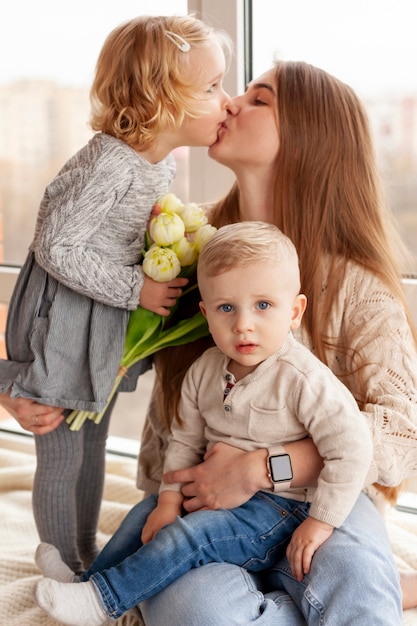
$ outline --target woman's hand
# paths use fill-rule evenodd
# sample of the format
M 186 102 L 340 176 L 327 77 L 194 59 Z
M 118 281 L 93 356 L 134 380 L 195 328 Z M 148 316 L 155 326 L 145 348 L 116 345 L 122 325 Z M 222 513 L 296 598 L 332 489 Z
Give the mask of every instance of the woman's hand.
M 64 421 L 63 409 L 58 407 L 47 406 L 25 398 L 10 398 L 10 394 L 0 394 L 0 405 L 12 416 L 16 419 L 22 428 L 35 434 L 46 434 L 56 429 Z
M 165 483 L 185 483 L 182 492 L 185 498 L 183 505 L 187 512 L 203 509 L 233 508 L 246 502 L 259 490 L 269 490 L 272 486 L 267 471 L 267 449 L 262 449 L 250 452 L 246 452 L 219 441 L 205 455 L 203 463 L 187 469 L 168 472 L 163 478 Z M 294 476 L 291 486 L 303 488 L 316 485 L 318 476 L 324 464 L 312 439 L 308 437 L 302 440 L 285 444 L 285 450 L 291 457 Z
M 185 483 L 182 492 L 185 498 L 183 505 L 187 512 L 205 509 L 233 508 L 246 502 L 260 489 L 269 489 L 271 484 L 267 476 L 266 465 L 266 449 L 246 452 L 224 443 L 218 442 L 205 455 L 203 463 L 191 468 L 169 472 L 162 477 L 165 483 Z

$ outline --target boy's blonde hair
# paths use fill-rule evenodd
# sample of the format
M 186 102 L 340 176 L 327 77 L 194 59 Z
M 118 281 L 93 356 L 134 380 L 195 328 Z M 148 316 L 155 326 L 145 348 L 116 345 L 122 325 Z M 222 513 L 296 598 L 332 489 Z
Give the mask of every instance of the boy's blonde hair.
M 90 94 L 92 112 L 90 123 L 93 130 L 104 132 L 122 140 L 140 151 L 147 150 L 161 130 L 170 129 L 174 131 L 181 125 L 185 117 L 198 117 L 202 95 L 198 92 L 195 83 L 189 83 L 187 70 L 193 50 L 204 48 L 215 39 L 220 45 L 228 61 L 232 47 L 231 41 L 225 32 L 215 30 L 192 16 L 141 16 L 121 24 L 108 35 L 97 61 L 96 72 Z M 191 47 L 186 52 L 180 49 L 180 36 Z
M 291 240 L 274 225 L 259 221 L 245 221 L 226 225 L 219 229 L 204 247 L 198 259 L 197 276 L 199 282 L 204 277 L 213 277 L 236 267 L 244 267 L 254 262 L 277 263 L 285 265 L 287 275 L 294 287 L 294 291 L 298 293 L 300 286 L 298 257 L 296 249 Z

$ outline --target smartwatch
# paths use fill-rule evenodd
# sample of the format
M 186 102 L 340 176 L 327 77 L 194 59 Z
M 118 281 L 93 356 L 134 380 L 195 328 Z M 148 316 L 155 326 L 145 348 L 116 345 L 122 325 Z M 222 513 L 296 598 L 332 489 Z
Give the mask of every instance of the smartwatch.
M 293 474 L 290 455 L 285 452 L 283 446 L 276 446 L 276 447 L 268 449 L 267 468 L 268 476 L 271 480 L 274 492 L 282 492 L 288 490 L 290 487 L 291 482 L 293 478 Z

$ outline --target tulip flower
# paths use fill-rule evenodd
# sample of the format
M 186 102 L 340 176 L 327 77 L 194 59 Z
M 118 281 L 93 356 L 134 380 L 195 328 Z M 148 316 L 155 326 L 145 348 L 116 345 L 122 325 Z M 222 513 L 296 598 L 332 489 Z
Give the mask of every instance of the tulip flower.
M 155 244 L 153 244 L 145 254 L 142 265 L 144 273 L 157 282 L 166 282 L 172 280 L 177 277 L 181 270 L 182 263 L 174 250 L 167 247 L 161 247 Z
M 184 267 L 193 265 L 196 261 L 198 256 L 198 251 L 194 243 L 186 237 L 182 237 L 182 238 L 171 246 L 171 250 L 175 253 L 180 262 L 181 266 Z
M 194 234 L 193 238 L 193 242 L 198 255 L 202 250 L 204 246 L 211 238 L 217 230 L 215 227 L 210 224 L 205 224 Z
M 176 210 L 185 226 L 185 231 L 189 233 L 197 232 L 196 231 L 207 223 L 207 217 L 204 211 L 200 206 L 195 203 L 188 203 L 181 208 Z
M 168 194 L 159 199 L 157 203 L 161 210 L 160 214 L 152 219 L 147 234 L 142 266 L 144 273 L 159 282 L 169 281 L 178 276 L 191 276 L 195 269 L 197 257 L 203 246 L 217 229 L 208 223 L 191 202 L 186 211 L 184 206 L 174 194 Z M 161 316 L 140 306 L 130 313 L 127 329 L 123 354 L 118 373 L 107 401 L 106 407 L 99 413 L 75 410 L 67 418 L 71 430 L 79 430 L 87 418 L 99 423 L 128 369 L 140 360 L 145 358 L 166 347 L 180 345 L 196 340 L 209 334 L 206 319 L 200 311 L 190 318 L 183 319 L 173 325 L 171 319 L 178 306 L 178 301 L 169 316 Z M 194 228 L 192 235 L 184 236 L 187 228 Z M 184 291 L 181 298 L 197 286 L 195 285 Z M 186 216 L 187 226 L 182 219 L 182 215 Z M 198 221 L 202 224 L 200 228 L 195 228 Z
M 163 196 L 158 200 L 156 204 L 160 207 L 163 212 L 172 213 L 178 213 L 182 208 L 184 206 L 182 202 L 178 199 L 176 195 L 172 193 L 168 193 Z
M 149 231 L 151 239 L 159 246 L 169 246 L 171 245 L 183 237 L 185 232 L 185 226 L 180 216 L 175 213 L 162 212 L 151 220 Z

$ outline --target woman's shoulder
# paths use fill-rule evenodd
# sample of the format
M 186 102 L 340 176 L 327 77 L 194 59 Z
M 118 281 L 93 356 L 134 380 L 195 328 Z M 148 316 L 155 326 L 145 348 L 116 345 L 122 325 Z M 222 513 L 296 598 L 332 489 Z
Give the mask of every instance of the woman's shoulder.
M 370 270 L 355 262 L 349 261 L 346 266 L 346 270 L 334 305 L 331 325 L 339 331 L 341 326 L 349 336 L 353 332 L 359 335 L 373 331 L 381 335 L 387 332 L 394 332 L 401 335 L 410 332 L 409 326 L 403 302 L 380 277 Z
M 345 270 L 339 293 L 346 305 L 358 306 L 367 304 L 372 306 L 380 304 L 389 305 L 395 308 L 404 308 L 401 301 L 392 291 L 390 287 L 374 272 L 355 261 L 347 261 Z

